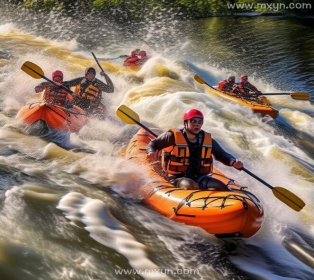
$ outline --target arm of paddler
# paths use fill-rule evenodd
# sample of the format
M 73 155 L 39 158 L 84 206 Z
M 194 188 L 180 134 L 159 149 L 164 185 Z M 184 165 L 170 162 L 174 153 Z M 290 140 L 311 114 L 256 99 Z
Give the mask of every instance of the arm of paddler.
M 107 92 L 107 93 L 111 93 L 114 92 L 114 86 L 112 81 L 108 75 L 104 72 L 102 72 L 104 71 L 100 72 L 100 75 L 104 77 L 106 81 L 106 84 L 99 80 L 97 81 L 99 81 L 99 85 L 101 90 Z
M 158 160 L 158 152 L 161 150 L 170 146 L 173 146 L 175 142 L 173 133 L 169 131 L 163 133 L 156 138 L 151 141 L 148 145 L 146 150 L 147 154 L 147 159 L 152 162 Z
M 78 77 L 80 78 L 76 78 L 69 81 L 65 81 L 64 80 L 63 85 L 69 88 L 77 85 L 81 83 L 81 81 L 86 77 Z
M 212 152 L 216 160 L 220 161 L 221 162 L 226 165 L 231 166 L 239 170 L 240 170 L 243 168 L 243 164 L 241 161 L 237 161 L 235 157 L 228 153 L 219 145 L 217 141 L 213 139 L 212 148 Z
M 43 82 L 41 83 L 35 87 L 35 92 L 38 93 L 42 91 L 48 86 L 50 86 L 50 83 L 48 82 Z

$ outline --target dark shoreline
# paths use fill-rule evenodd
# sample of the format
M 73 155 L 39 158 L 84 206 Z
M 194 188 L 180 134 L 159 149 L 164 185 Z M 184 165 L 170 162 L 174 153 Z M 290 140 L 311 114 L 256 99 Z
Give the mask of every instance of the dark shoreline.
M 44 3 L 44 0 L 35 0 L 31 1 L 27 0 L 0 0 L 0 4 L 8 5 L 35 13 L 47 14 L 51 12 L 59 13 L 70 17 L 72 16 L 96 14 L 121 23 L 127 21 L 141 22 L 147 20 L 147 14 L 153 19 L 161 16 L 159 15 L 170 16 L 174 19 L 183 20 L 204 19 L 214 17 L 258 17 L 262 16 L 279 17 L 289 17 L 310 20 L 314 20 L 314 15 L 312 7 L 309 9 L 290 9 L 275 11 L 270 9 L 263 11 L 254 11 L 254 7 L 246 10 L 235 8 L 236 9 L 226 8 L 230 4 L 240 4 L 238 0 L 223 1 L 211 0 L 205 1 L 198 5 L 191 1 L 161 0 L 163 1 L 152 0 L 144 5 L 139 0 L 115 1 L 102 1 L 82 0 L 74 3 L 69 0 L 54 0 Z M 265 1 L 248 0 L 248 4 L 261 4 Z M 292 1 L 282 0 L 279 4 L 287 4 Z M 310 4 L 309 1 L 301 0 L 297 3 Z M 243 4 L 246 2 L 239 1 Z

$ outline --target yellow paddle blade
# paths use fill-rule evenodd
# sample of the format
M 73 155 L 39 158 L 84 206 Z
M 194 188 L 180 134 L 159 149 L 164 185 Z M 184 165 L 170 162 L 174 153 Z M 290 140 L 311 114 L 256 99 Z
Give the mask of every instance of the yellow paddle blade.
M 194 77 L 194 78 L 197 82 L 201 84 L 205 84 L 205 80 L 203 78 L 196 74 Z
M 32 77 L 36 79 L 41 79 L 44 75 L 44 73 L 42 69 L 37 65 L 29 61 L 27 61 L 22 65 L 21 70 L 23 71 Z
M 274 195 L 280 200 L 288 206 L 298 212 L 302 210 L 302 209 L 305 205 L 304 201 L 294 194 L 288 190 L 284 188 L 280 187 L 274 187 L 272 190 Z
M 140 123 L 140 119 L 137 113 L 132 110 L 125 105 L 122 105 L 117 109 L 116 114 L 121 120 L 128 124 L 136 124 Z
M 310 100 L 310 94 L 306 92 L 296 92 L 294 93 L 293 93 L 289 96 L 291 96 L 291 98 L 298 100 Z

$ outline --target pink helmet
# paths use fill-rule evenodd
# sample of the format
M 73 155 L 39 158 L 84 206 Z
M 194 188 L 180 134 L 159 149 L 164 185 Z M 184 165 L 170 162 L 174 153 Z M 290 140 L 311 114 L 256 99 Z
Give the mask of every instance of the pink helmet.
M 187 111 L 184 115 L 184 121 L 191 120 L 189 119 L 195 118 L 199 118 L 204 119 L 204 117 L 201 111 L 200 111 L 196 109 L 191 109 Z
M 52 78 L 59 77 L 61 77 L 63 80 L 63 72 L 59 70 L 57 70 L 52 73 Z

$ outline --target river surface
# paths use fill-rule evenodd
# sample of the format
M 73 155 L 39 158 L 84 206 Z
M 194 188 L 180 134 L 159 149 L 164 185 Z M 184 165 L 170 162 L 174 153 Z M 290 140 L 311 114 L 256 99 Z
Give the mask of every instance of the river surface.
M 283 17 L 234 17 L 179 21 L 168 11 L 151 20 L 149 14 L 140 22 L 119 26 L 97 15 L 65 17 L 53 12 L 46 16 L 3 4 L 0 9 L 0 265 L 0 279 L 254 279 L 314 279 L 314 204 L 313 172 L 314 168 L 314 110 L 312 102 L 294 100 L 287 96 L 274 96 L 269 99 L 280 114 L 276 120 L 254 114 L 248 109 L 204 93 L 206 89 L 193 80 L 194 73 L 202 75 L 210 84 L 215 85 L 229 74 L 247 73 L 251 82 L 264 92 L 291 92 L 298 91 L 314 93 L 314 32 L 312 20 Z M 246 167 L 273 185 L 285 187 L 302 198 L 307 205 L 300 213 L 295 212 L 275 198 L 270 190 L 246 175 L 219 163 L 215 163 L 223 172 L 249 188 L 262 202 L 265 212 L 265 217 L 261 230 L 251 238 L 226 242 L 208 234 L 203 230 L 174 222 L 152 210 L 142 202 L 139 194 L 141 170 L 128 164 L 119 154 L 119 149 L 124 146 L 136 131 L 138 127 L 125 125 L 115 115 L 116 108 L 124 102 L 138 113 L 143 122 L 161 130 L 181 127 L 183 113 L 191 107 L 201 109 L 206 116 L 204 127 L 229 152 L 244 162 Z M 20 70 L 21 65 L 28 60 L 40 65 L 48 77 L 54 69 L 64 70 L 66 80 L 81 76 L 87 66 L 96 65 L 91 56 L 91 50 L 100 58 L 114 58 L 122 54 L 127 54 L 135 47 L 145 48 L 152 58 L 137 72 L 126 70 L 118 59 L 102 63 L 115 84 L 115 93 L 104 95 L 109 117 L 105 120 L 92 119 L 78 134 L 57 135 L 58 139 L 45 139 L 27 134 L 23 126 L 15 117 L 19 109 L 26 103 L 35 98 L 34 87 L 42 80 L 35 80 Z M 68 147 L 91 148 L 95 153 L 60 148 L 56 143 Z

